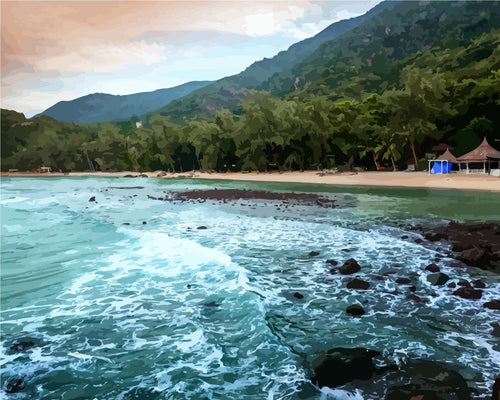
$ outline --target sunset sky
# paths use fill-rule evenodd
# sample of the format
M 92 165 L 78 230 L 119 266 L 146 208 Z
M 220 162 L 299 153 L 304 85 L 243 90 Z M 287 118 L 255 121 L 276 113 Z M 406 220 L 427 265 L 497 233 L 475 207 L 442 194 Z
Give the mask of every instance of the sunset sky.
M 174 86 L 192 80 L 214 80 L 239 72 L 256 60 L 273 56 L 298 41 L 314 35 L 333 22 L 362 14 L 377 4 L 381 0 L 353 1 L 189 1 L 116 1 L 112 2 L 96 1 L 1 1 L 1 29 L 2 107 L 25 113 L 29 117 L 62 100 L 69 100 L 91 93 L 126 94 Z

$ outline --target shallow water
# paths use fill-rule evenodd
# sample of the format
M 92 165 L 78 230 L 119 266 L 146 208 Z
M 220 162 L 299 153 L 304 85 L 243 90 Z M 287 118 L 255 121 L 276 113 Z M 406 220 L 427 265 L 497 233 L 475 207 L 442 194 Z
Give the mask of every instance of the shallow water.
M 432 250 L 412 242 L 419 234 L 404 232 L 399 225 L 416 222 L 438 222 L 443 218 L 470 220 L 500 220 L 500 194 L 442 190 L 362 188 L 311 185 L 119 178 L 2 178 L 1 366 L 3 379 L 24 377 L 27 387 L 15 395 L 2 392 L 2 398 L 25 399 L 311 399 L 381 398 L 379 394 L 350 387 L 321 391 L 309 384 L 310 363 L 319 351 L 335 347 L 366 347 L 381 351 L 388 360 L 397 361 L 409 358 L 427 358 L 448 363 L 462 374 L 478 392 L 478 399 L 487 395 L 500 364 L 500 343 L 491 333 L 490 323 L 499 319 L 498 311 L 481 308 L 483 302 L 494 298 L 500 290 L 499 276 L 477 269 L 448 267 L 446 256 L 438 265 L 453 278 L 481 279 L 488 285 L 480 302 L 450 296 L 451 289 L 430 287 L 424 269 L 440 253 L 439 244 Z M 318 192 L 336 199 L 340 207 L 333 209 L 295 206 L 286 208 L 269 201 L 246 201 L 233 204 L 163 202 L 149 199 L 148 195 L 157 197 L 172 191 L 215 187 Z M 354 256 L 363 268 L 357 276 L 370 282 L 370 290 L 356 292 L 345 288 L 348 277 L 330 274 L 326 258 L 342 262 Z M 425 307 L 406 299 L 407 289 L 394 283 L 397 277 L 411 277 L 418 295 L 430 301 Z M 43 340 L 39 346 L 13 355 L 8 350 L 14 339 L 32 337 Z M 368 312 L 361 318 L 348 317 L 344 308 L 359 301 Z M 292 296 L 296 290 L 305 296 L 301 301 Z M 321 252 L 316 258 L 307 256 L 312 250 Z M 405 233 L 411 240 L 400 239 Z M 95 195 L 96 203 L 87 201 Z

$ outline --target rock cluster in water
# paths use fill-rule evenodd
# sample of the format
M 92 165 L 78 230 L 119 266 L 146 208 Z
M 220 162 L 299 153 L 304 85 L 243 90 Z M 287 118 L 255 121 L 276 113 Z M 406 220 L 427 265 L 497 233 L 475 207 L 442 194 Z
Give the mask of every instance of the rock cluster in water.
M 335 388 L 351 382 L 358 382 L 355 387 L 363 387 L 363 381 L 372 381 L 383 382 L 386 400 L 423 400 L 427 399 L 452 400 L 470 400 L 471 390 L 462 376 L 457 372 L 437 362 L 429 360 L 413 360 L 398 367 L 390 364 L 379 368 L 374 360 L 382 354 L 374 350 L 363 348 L 332 348 L 312 361 L 313 374 L 311 381 L 320 388 L 325 386 Z

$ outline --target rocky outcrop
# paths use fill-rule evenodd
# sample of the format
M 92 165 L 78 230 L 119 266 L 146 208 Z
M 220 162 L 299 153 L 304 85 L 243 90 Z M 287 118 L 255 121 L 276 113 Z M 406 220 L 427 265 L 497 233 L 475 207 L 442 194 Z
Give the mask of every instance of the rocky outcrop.
M 371 378 L 377 369 L 372 359 L 381 353 L 364 348 L 334 348 L 314 360 L 312 364 L 314 375 L 312 378 L 312 382 L 320 387 L 327 386 L 333 388 L 355 380 L 366 380 Z
M 426 360 L 424 361 L 417 361 L 408 365 L 402 366 L 398 375 L 406 383 L 391 386 L 387 391 L 385 400 L 469 400 L 471 392 L 464 378 L 457 372 L 447 368 L 435 362 Z
M 496 310 L 500 310 L 500 300 L 491 300 L 493 301 L 485 302 L 483 305 L 484 309 L 485 308 Z
M 451 221 L 447 224 L 434 227 L 425 227 L 420 225 L 410 227 L 411 230 L 415 230 L 421 232 L 426 240 L 432 242 L 439 240 L 445 240 L 449 242 L 451 246 L 452 256 L 469 266 L 472 266 L 487 270 L 492 270 L 500 272 L 500 224 L 496 222 L 486 223 L 459 223 Z
M 365 290 L 369 288 L 370 286 L 369 282 L 367 282 L 363 280 L 355 278 L 348 282 L 347 287 L 349 289 L 356 289 Z
M 342 267 L 339 268 L 339 272 L 345 275 L 349 274 L 353 274 L 359 271 L 361 268 L 357 261 L 353 258 L 351 258 L 346 261 L 345 262 Z
M 483 293 L 481 290 L 477 290 L 469 286 L 463 286 L 453 292 L 453 295 L 466 299 L 476 300 L 481 298 Z

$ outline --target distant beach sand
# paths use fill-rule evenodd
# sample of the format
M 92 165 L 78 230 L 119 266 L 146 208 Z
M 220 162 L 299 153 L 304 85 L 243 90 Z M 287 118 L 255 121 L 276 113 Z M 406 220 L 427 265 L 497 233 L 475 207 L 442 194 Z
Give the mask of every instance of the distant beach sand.
M 301 183 L 361 186 L 430 188 L 437 189 L 455 189 L 489 191 L 500 192 L 500 178 L 496 176 L 455 174 L 443 175 L 430 175 L 425 172 L 376 172 L 342 173 L 322 176 L 318 175 L 318 171 L 261 173 L 257 172 L 245 173 L 210 173 L 195 171 L 181 173 L 167 173 L 161 177 L 165 179 L 180 178 L 219 180 L 253 181 L 264 182 Z M 138 176 L 139 172 L 123 171 L 121 172 L 75 172 L 67 174 L 57 173 L 46 173 L 42 174 L 18 172 L 14 173 L 2 173 L 2 176 L 56 177 L 61 176 L 87 176 L 120 177 L 127 175 Z M 141 174 L 150 177 L 157 177 L 159 171 Z

